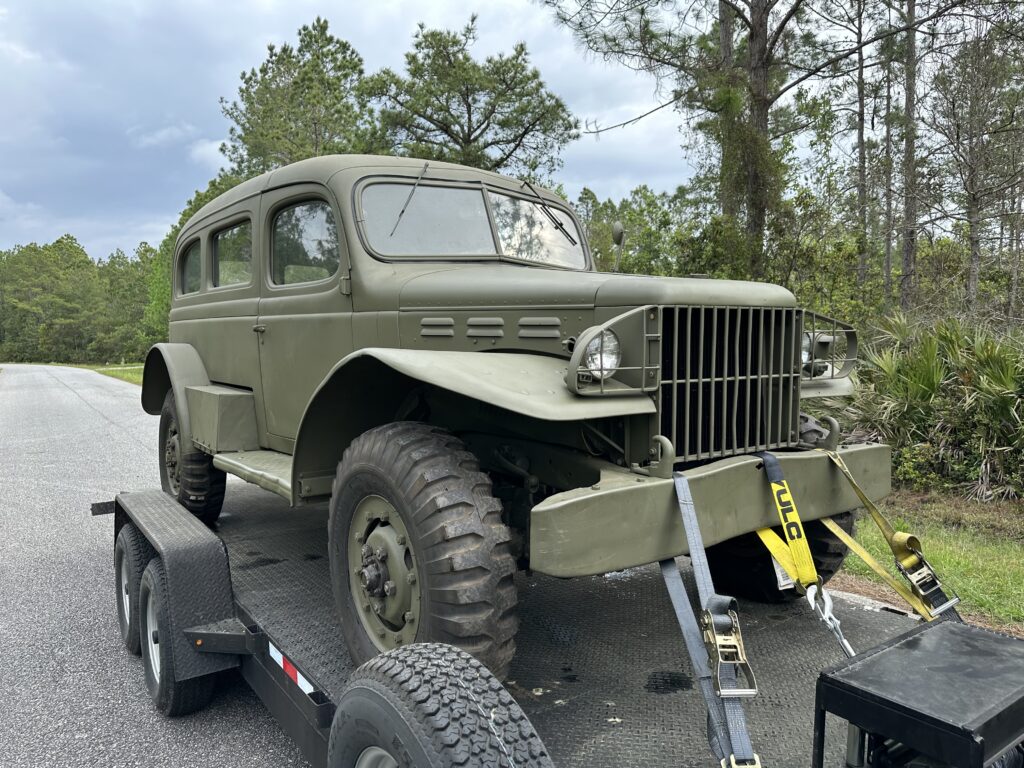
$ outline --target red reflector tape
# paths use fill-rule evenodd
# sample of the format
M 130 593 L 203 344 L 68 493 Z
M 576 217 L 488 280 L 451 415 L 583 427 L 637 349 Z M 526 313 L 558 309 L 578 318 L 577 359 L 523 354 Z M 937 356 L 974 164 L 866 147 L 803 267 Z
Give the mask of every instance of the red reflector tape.
M 291 661 L 273 644 L 268 642 L 268 652 L 271 657 L 282 669 L 287 677 L 297 684 L 300 689 L 308 695 L 315 690 L 314 686 L 302 675 Z

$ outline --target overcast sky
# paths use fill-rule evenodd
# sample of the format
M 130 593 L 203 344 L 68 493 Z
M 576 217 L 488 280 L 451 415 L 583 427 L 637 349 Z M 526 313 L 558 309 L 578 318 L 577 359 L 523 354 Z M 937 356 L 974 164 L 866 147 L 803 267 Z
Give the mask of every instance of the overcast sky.
M 437 27 L 461 28 L 474 11 L 480 17 L 476 56 L 509 50 L 515 41 L 523 40 L 547 84 L 582 119 L 610 125 L 642 113 L 658 103 L 653 79 L 583 53 L 547 10 L 529 0 L 386 0 L 318 2 L 311 0 L 204 0 L 0 0 L 0 249 L 29 242 L 49 242 L 67 231 L 79 238 L 93 258 L 104 258 L 117 247 L 130 253 L 142 239 L 157 245 L 195 189 L 204 187 L 224 161 L 217 148 L 228 132 L 217 99 L 236 95 L 240 72 L 262 62 L 268 44 L 295 40 L 298 27 L 320 14 L 329 20 L 333 33 L 349 40 L 364 58 L 368 73 L 384 66 L 400 68 L 418 21 Z M 561 180 L 571 197 L 586 185 L 603 197 L 620 197 L 642 182 L 660 190 L 673 190 L 690 172 L 679 143 L 678 115 L 665 109 L 635 125 L 598 136 L 585 136 L 565 150 Z

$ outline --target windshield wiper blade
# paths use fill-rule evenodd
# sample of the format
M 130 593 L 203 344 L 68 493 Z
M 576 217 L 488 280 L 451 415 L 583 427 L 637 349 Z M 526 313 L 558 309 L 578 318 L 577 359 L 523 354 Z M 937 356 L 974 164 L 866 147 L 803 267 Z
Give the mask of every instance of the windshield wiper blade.
M 528 187 L 533 194 L 536 202 L 556 229 L 562 233 L 571 245 L 575 246 L 578 244 L 561 221 L 550 208 L 544 199 L 530 182 L 524 179 L 522 185 Z
M 398 227 L 407 208 L 427 170 L 429 166 L 429 162 L 425 162 L 422 170 L 417 178 L 398 215 L 394 225 L 389 235 L 389 238 L 393 236 Z

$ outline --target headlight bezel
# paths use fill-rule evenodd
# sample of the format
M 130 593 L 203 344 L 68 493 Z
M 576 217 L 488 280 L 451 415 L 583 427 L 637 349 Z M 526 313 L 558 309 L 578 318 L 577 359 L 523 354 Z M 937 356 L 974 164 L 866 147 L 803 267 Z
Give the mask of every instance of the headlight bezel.
M 582 356 L 582 363 L 597 382 L 614 377 L 622 362 L 622 351 L 619 336 L 610 328 L 604 328 L 588 342 Z

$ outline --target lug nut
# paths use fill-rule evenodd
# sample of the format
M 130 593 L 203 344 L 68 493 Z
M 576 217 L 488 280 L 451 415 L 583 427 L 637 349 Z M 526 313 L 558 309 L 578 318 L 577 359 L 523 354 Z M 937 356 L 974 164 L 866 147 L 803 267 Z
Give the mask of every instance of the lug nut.
M 377 559 L 381 561 L 386 561 L 388 556 L 387 551 L 382 548 L 377 548 L 374 553 Z
M 403 546 L 404 546 L 406 542 L 406 538 L 403 534 L 398 534 L 396 537 L 396 541 L 398 545 Z
M 362 532 L 357 532 L 354 537 L 356 542 L 362 544 L 365 540 L 365 534 Z
M 366 559 L 372 556 L 373 552 L 372 548 L 366 543 L 361 550 L 361 554 L 364 559 Z
M 416 576 L 415 572 L 409 572 L 406 577 L 407 583 L 411 585 L 416 583 Z
M 403 619 L 406 624 L 414 623 L 415 619 L 413 612 L 409 611 L 403 614 Z
M 376 614 L 380 614 L 382 609 L 382 606 L 378 603 L 374 603 L 372 607 L 373 612 Z
M 385 595 L 390 597 L 394 595 L 397 590 L 395 585 L 393 581 L 389 580 L 384 583 L 383 588 Z

